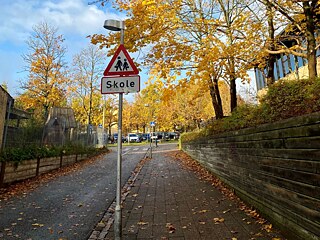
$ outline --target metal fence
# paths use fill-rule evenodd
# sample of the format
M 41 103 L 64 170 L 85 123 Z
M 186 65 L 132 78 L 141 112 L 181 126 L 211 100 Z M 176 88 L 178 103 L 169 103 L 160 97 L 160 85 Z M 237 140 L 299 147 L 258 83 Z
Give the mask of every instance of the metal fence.
M 65 128 L 58 125 L 53 125 L 51 126 L 43 126 L 45 127 L 36 126 L 18 127 L 8 126 L 6 131 L 3 133 L 7 135 L 3 137 L 4 141 L 3 144 L 3 148 L 21 147 L 34 146 L 43 146 L 48 145 L 53 146 L 75 145 L 79 145 L 97 147 L 102 147 L 106 145 L 107 139 L 107 135 L 104 129 L 100 127 L 80 125 L 74 128 Z

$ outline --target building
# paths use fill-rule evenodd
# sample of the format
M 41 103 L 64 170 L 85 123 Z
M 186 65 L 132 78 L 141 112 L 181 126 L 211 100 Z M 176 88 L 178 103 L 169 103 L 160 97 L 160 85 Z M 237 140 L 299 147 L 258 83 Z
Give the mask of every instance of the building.
M 0 145 L 2 150 L 6 147 L 8 140 L 13 134 L 20 126 L 20 121 L 23 119 L 28 119 L 31 117 L 30 113 L 17 109 L 14 106 L 14 100 L 12 96 L 0 85 L 0 140 Z M 10 124 L 9 126 L 9 122 L 10 120 Z
M 295 79 L 301 79 L 308 78 L 309 74 L 308 73 L 307 59 L 301 57 L 295 56 L 292 54 L 277 54 L 275 57 L 276 61 L 274 63 L 274 75 L 275 81 L 282 79 L 286 79 L 290 80 Z M 266 81 L 267 69 L 260 69 L 256 67 L 254 70 L 255 74 L 256 83 L 257 91 L 261 90 L 267 86 Z M 295 45 L 295 40 L 289 40 L 288 39 L 281 41 L 281 44 L 289 48 Z M 320 71 L 320 49 L 318 48 L 316 52 L 317 60 L 317 67 L 319 73 Z M 280 34 L 284 34 L 284 31 Z
M 53 107 L 49 110 L 49 114 L 45 124 L 45 128 L 44 143 L 51 145 L 63 145 L 69 142 L 76 140 L 76 135 L 75 130 L 77 127 L 77 123 L 75 118 L 73 108 Z

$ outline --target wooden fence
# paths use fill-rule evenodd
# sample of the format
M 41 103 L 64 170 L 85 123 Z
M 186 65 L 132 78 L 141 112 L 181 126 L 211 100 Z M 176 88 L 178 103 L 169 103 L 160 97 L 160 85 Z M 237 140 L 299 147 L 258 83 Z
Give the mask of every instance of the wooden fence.
M 320 239 L 320 113 L 285 120 L 275 123 L 214 136 L 208 139 L 200 139 L 190 142 L 182 142 L 182 149 L 234 189 L 241 198 L 253 205 L 272 222 L 277 225 L 292 239 Z
M 70 165 L 78 161 L 83 160 L 87 158 L 87 153 L 82 155 L 72 155 L 55 157 L 30 160 L 25 160 L 18 164 L 18 165 L 12 162 L 0 162 L 0 186 L 18 181 L 19 181 L 37 176 L 65 166 Z

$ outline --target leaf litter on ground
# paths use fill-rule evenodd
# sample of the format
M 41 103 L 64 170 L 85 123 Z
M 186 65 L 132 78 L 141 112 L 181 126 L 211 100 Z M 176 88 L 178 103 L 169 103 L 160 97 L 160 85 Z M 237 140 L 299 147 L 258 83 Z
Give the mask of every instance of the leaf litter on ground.
M 0 201 L 8 201 L 11 197 L 19 195 L 19 196 L 26 197 L 29 192 L 46 183 L 60 176 L 64 176 L 73 172 L 79 171 L 85 167 L 92 164 L 96 161 L 102 159 L 101 156 L 107 153 L 103 153 L 98 155 L 73 164 L 71 165 L 60 168 L 47 173 L 42 174 L 29 179 L 24 180 L 20 182 L 14 183 L 0 189 Z
M 272 232 L 272 224 L 268 223 L 268 221 L 261 216 L 253 207 L 248 206 L 235 194 L 233 189 L 231 189 L 224 184 L 221 180 L 216 177 L 209 171 L 202 166 L 202 165 L 185 153 L 181 151 L 176 151 L 167 153 L 167 155 L 179 162 L 182 167 L 189 170 L 193 171 L 197 176 L 200 180 L 204 180 L 208 182 L 217 189 L 225 196 L 229 199 L 237 203 L 238 208 L 249 216 L 253 218 L 258 224 L 262 225 L 261 229 L 269 233 Z M 225 221 L 223 218 L 215 218 L 213 221 L 217 224 Z M 222 213 L 226 213 L 230 211 L 229 208 Z M 247 221 L 247 224 L 250 224 L 252 222 Z M 281 240 L 281 238 L 272 238 L 277 239 Z

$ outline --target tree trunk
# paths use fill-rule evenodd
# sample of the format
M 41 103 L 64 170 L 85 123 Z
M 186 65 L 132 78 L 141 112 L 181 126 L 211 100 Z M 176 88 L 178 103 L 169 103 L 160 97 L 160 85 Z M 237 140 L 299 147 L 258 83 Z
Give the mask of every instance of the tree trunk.
M 274 52 L 275 48 L 274 42 L 275 38 L 275 34 L 274 25 L 273 19 L 272 6 L 269 1 L 267 1 L 265 2 L 266 8 L 268 21 L 268 25 L 269 43 L 269 49 Z M 274 76 L 274 63 L 276 59 L 274 54 L 269 54 L 268 58 L 267 67 L 267 71 L 266 82 L 267 86 L 268 86 L 272 85 L 275 81 Z
M 237 106 L 237 98 L 236 83 L 235 68 L 234 57 L 230 57 L 229 61 L 230 73 L 230 105 L 231 113 Z
M 313 17 L 315 14 L 314 10 L 310 5 L 309 1 L 303 1 L 303 5 L 304 13 L 306 20 L 306 29 L 307 49 L 307 58 L 308 62 L 309 78 L 313 79 L 317 77 L 317 68 L 316 53 L 315 28 Z
M 232 78 L 230 80 L 230 103 L 231 113 L 237 106 L 237 102 L 236 85 L 236 79 L 233 75 Z
M 215 113 L 215 115 L 216 119 L 220 119 L 223 118 L 223 111 L 222 107 L 220 94 L 218 86 L 218 80 L 214 78 L 213 82 L 212 80 L 210 80 L 208 81 L 209 85 L 210 96 L 211 96 L 213 106 Z
M 90 88 L 90 92 L 89 107 L 88 120 L 88 124 L 91 124 L 92 120 L 92 115 L 91 117 L 92 113 L 92 108 L 93 92 L 93 84 L 92 80 L 93 81 L 91 77 Z

